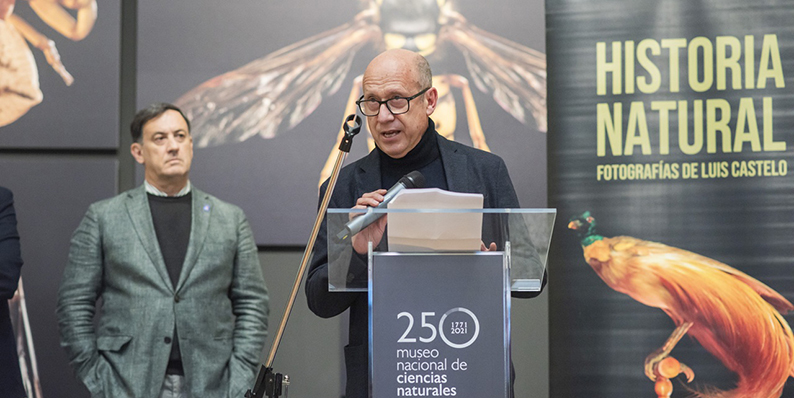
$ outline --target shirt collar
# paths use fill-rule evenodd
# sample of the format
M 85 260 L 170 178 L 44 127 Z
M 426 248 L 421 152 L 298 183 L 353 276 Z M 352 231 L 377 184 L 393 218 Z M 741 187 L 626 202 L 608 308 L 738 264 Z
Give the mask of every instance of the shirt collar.
M 155 196 L 168 197 L 169 195 L 161 191 L 148 182 L 149 181 L 144 180 L 144 184 L 146 192 Z M 185 187 L 178 192 L 171 197 L 179 197 L 184 196 L 191 192 L 191 183 L 188 181 Z

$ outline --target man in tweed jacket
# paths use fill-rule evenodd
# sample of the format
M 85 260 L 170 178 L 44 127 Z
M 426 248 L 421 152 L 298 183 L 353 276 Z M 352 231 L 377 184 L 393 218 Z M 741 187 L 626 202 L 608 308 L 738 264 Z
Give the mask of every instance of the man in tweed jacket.
M 242 210 L 192 187 L 188 179 L 192 156 L 192 142 L 188 121 L 179 109 L 169 104 L 155 104 L 138 113 L 132 123 L 132 154 L 145 170 L 144 185 L 112 198 L 92 204 L 73 236 L 68 261 L 60 289 L 57 310 L 62 344 L 76 373 L 94 397 L 241 397 L 253 383 L 267 331 L 268 297 L 251 230 Z M 101 302 L 96 329 L 94 325 L 95 306 L 100 298 Z

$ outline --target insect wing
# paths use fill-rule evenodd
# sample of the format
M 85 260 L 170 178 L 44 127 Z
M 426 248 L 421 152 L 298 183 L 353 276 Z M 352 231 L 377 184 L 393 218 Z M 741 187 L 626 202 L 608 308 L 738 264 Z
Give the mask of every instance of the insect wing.
M 308 38 L 252 62 L 238 69 L 213 78 L 194 88 L 178 99 L 176 103 L 191 121 L 193 138 L 199 147 L 213 146 L 246 140 L 256 135 L 270 139 L 280 132 L 291 129 L 315 110 L 325 96 L 334 94 L 340 87 L 349 71 L 353 58 L 359 49 L 368 42 L 380 37 L 380 30 L 365 19 L 357 19 L 352 22 Z
M 467 66 L 475 85 L 482 92 L 491 93 L 496 102 L 516 119 L 526 125 L 532 120 L 538 129 L 544 133 L 547 129 L 546 93 L 546 61 L 545 54 L 480 29 L 469 23 L 460 14 L 450 18 L 454 21 L 445 26 L 440 33 L 440 40 L 451 43 L 462 52 L 466 60 Z

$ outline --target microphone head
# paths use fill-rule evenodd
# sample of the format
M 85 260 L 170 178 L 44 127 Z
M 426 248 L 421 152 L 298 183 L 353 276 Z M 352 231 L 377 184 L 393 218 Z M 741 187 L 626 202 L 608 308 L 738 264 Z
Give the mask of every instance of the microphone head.
M 420 172 L 415 170 L 402 177 L 399 181 L 401 183 L 407 188 L 423 188 L 425 184 L 425 178 Z

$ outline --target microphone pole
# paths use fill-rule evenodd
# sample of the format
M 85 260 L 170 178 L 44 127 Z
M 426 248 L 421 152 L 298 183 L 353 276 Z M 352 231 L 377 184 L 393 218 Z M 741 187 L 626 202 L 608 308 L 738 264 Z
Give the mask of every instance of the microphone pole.
M 361 124 L 361 118 L 355 114 L 350 114 L 345 120 L 343 127 L 345 134 L 339 146 L 339 151 L 331 175 L 327 189 L 323 198 L 308 242 L 285 309 L 278 329 L 275 335 L 266 361 L 261 367 L 253 390 L 248 390 L 245 395 L 246 398 L 276 398 L 281 396 L 283 385 L 289 383 L 288 376 L 273 372 L 272 365 L 298 292 L 300 284 L 305 273 L 321 224 L 326 212 L 342 165 L 351 148 L 353 137 L 360 132 Z M 354 124 L 350 125 L 351 120 Z

